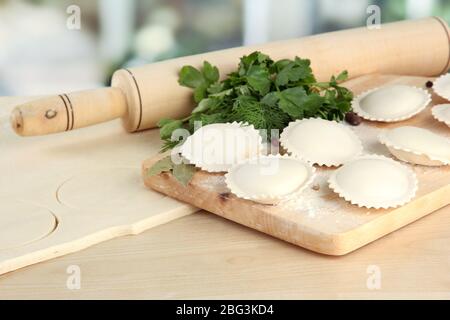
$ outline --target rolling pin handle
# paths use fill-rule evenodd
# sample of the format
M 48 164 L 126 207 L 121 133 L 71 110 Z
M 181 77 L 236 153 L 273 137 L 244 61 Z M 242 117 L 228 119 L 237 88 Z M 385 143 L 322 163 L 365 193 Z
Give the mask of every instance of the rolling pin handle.
M 72 130 L 108 121 L 126 116 L 127 112 L 127 106 L 126 97 L 120 88 L 104 88 L 102 89 L 92 90 L 47 97 L 18 106 L 11 112 L 11 126 L 16 133 L 22 136 L 33 136 L 44 135 Z

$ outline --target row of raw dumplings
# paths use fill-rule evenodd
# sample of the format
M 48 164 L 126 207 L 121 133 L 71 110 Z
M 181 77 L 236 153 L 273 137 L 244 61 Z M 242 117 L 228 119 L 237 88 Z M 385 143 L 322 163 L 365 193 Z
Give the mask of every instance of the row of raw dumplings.
M 361 156 L 363 149 L 361 141 L 349 127 L 339 123 L 320 119 L 306 119 L 291 123 L 284 131 L 280 139 L 280 144 L 289 155 L 266 156 L 262 137 L 254 127 L 239 123 L 225 124 L 216 124 L 203 127 L 190 136 L 181 148 L 182 155 L 191 163 L 208 172 L 226 172 L 226 182 L 231 192 L 241 198 L 265 204 L 276 204 L 284 200 L 296 197 L 313 182 L 315 175 L 314 165 L 333 167 L 343 166 L 333 172 L 329 180 L 331 189 L 348 201 L 361 207 L 374 208 L 388 208 L 401 206 L 410 201 L 416 194 L 418 182 L 412 170 L 389 158 L 377 155 L 369 155 Z M 405 120 L 417 114 L 425 108 L 431 100 L 430 95 L 424 90 L 412 87 L 396 85 L 366 92 L 353 101 L 354 111 L 368 120 L 389 122 Z M 450 163 L 450 141 L 421 128 L 409 127 L 401 127 L 396 129 L 383 132 L 379 139 L 398 159 L 412 163 L 426 165 L 444 165 Z M 397 104 L 392 107 L 392 100 Z
M 414 87 L 402 85 L 392 85 L 381 88 L 374 89 L 364 93 L 353 100 L 352 105 L 354 110 L 358 115 L 367 120 L 381 122 L 396 122 L 409 119 L 418 114 L 426 108 L 431 101 L 431 95 L 426 91 L 422 89 Z M 440 166 L 450 164 L 450 145 L 449 139 L 433 133 L 428 130 L 416 127 L 405 126 L 382 132 L 379 139 L 397 159 L 414 164 L 429 166 Z M 448 88 L 448 94 L 447 96 L 450 100 L 450 77 L 444 76 L 437 80 L 434 86 L 435 92 L 442 96 L 445 96 L 444 88 Z M 450 114 L 450 104 L 436 105 L 432 110 L 433 116 L 443 122 L 446 122 L 444 116 Z M 447 81 L 447 87 L 442 84 Z
M 339 173 L 330 179 L 330 187 L 339 192 L 342 197 L 354 204 L 359 204 L 363 202 L 366 207 L 377 207 L 378 200 L 383 198 L 387 200 L 381 208 L 397 207 L 409 202 L 415 195 L 418 185 L 416 176 L 410 169 L 389 158 L 392 167 L 381 167 L 381 163 L 365 168 L 371 172 L 367 174 L 367 178 L 376 180 L 381 178 L 379 185 L 364 185 L 370 190 L 370 194 L 375 196 L 372 201 L 364 194 L 358 199 L 358 190 L 354 190 L 349 193 L 350 187 L 344 185 L 346 180 L 345 176 L 352 177 L 352 166 L 345 166 L 337 171 L 343 172 L 340 179 Z M 381 122 L 397 122 L 409 119 L 423 111 L 431 102 L 431 95 L 423 89 L 402 85 L 393 85 L 371 90 L 362 94 L 353 100 L 352 105 L 354 112 L 366 120 Z M 386 146 L 392 155 L 401 161 L 426 166 L 441 166 L 450 164 L 450 139 L 444 137 L 422 128 L 406 126 L 382 131 L 378 138 L 380 143 Z M 450 101 L 450 76 L 446 75 L 434 82 L 434 89 L 437 94 Z M 450 104 L 436 105 L 431 111 L 434 118 L 450 126 Z M 386 165 L 388 160 L 385 157 Z M 394 166 L 398 167 L 394 171 Z

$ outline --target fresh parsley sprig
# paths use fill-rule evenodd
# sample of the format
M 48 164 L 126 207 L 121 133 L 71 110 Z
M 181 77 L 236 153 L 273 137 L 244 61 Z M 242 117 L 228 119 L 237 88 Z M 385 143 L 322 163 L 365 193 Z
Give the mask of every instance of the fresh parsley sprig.
M 179 76 L 179 85 L 193 89 L 193 97 L 197 105 L 188 117 L 180 120 L 164 119 L 159 122 L 160 133 L 164 143 L 162 152 L 172 149 L 178 145 L 179 141 L 172 141 L 172 133 L 177 129 L 184 128 L 193 133 L 195 121 L 199 121 L 204 125 L 229 122 L 246 122 L 253 125 L 257 129 L 265 129 L 267 133 L 274 129 L 283 130 L 292 121 L 299 119 L 316 117 L 331 120 L 341 121 L 351 109 L 352 92 L 338 85 L 349 77 L 347 71 L 331 78 L 329 82 L 317 82 L 310 65 L 310 60 L 296 57 L 293 61 L 286 59 L 274 61 L 267 55 L 260 52 L 255 52 L 241 58 L 238 69 L 221 81 L 218 68 L 205 61 L 201 69 L 197 69 L 191 66 L 184 66 L 181 70 Z

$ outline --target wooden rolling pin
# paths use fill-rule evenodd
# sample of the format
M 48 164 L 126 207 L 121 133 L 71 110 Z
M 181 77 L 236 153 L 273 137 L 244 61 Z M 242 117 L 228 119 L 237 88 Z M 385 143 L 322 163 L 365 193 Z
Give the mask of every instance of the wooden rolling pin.
M 111 87 L 102 89 L 59 95 L 35 101 L 16 107 L 11 116 L 12 126 L 19 135 L 26 136 L 42 135 L 67 131 L 88 126 L 122 117 L 125 128 L 130 132 L 138 131 L 155 127 L 158 121 L 163 118 L 180 118 L 189 114 L 193 106 L 192 91 L 182 87 L 177 82 L 179 69 L 185 65 L 200 66 L 206 60 L 218 66 L 223 76 L 233 71 L 236 67 L 240 57 L 256 50 L 262 51 L 275 59 L 292 58 L 298 56 L 311 59 L 314 72 L 319 81 L 326 81 L 332 75 L 347 69 L 352 77 L 373 73 L 425 76 L 436 76 L 448 71 L 450 60 L 450 46 L 449 29 L 446 23 L 440 18 L 433 17 L 421 20 L 400 22 L 382 25 L 380 29 L 359 28 L 250 47 L 242 47 L 175 59 L 136 68 L 119 70 L 113 76 Z

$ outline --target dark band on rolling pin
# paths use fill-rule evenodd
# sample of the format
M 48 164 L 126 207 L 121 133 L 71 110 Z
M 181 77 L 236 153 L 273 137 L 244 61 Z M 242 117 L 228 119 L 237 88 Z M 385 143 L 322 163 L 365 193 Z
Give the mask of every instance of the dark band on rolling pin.
M 72 122 L 69 130 L 73 130 L 74 126 L 74 112 L 72 103 L 68 95 L 67 94 L 63 94 L 64 98 L 65 96 L 67 100 L 68 101 L 71 114 L 71 122 Z
M 62 100 L 66 109 L 67 121 L 66 131 L 69 131 L 70 126 L 69 109 L 67 104 L 63 96 L 61 95 L 58 96 L 62 99 Z
M 137 128 L 136 127 L 135 131 L 138 131 L 140 128 L 142 121 L 142 110 L 143 112 L 142 99 L 141 92 L 136 79 L 133 73 L 128 69 L 123 69 L 126 71 L 130 74 L 133 79 L 134 82 L 136 87 L 139 99 L 139 118 Z
M 449 53 L 448 57 L 447 62 L 444 68 L 440 73 L 441 74 L 443 74 L 447 72 L 450 66 L 450 35 L 448 27 L 445 22 L 442 21 L 441 18 L 437 17 L 433 17 L 435 20 L 439 22 L 439 23 L 444 29 L 447 36 L 447 41 L 449 49 Z

